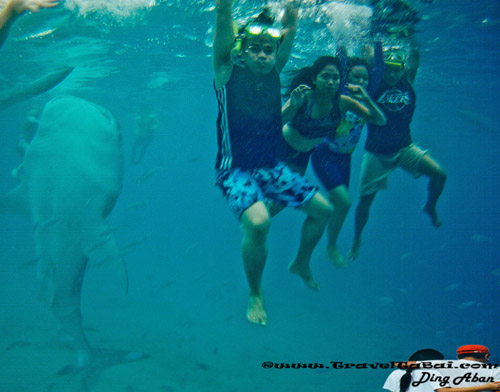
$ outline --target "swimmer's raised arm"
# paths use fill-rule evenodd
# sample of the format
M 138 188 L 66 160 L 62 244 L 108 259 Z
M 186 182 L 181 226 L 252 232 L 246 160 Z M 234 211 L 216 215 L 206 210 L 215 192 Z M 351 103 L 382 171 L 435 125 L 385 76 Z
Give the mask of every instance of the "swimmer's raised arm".
M 306 100 L 308 96 L 312 90 L 308 85 L 301 84 L 292 91 L 290 97 L 282 108 L 282 120 L 283 124 L 290 122 L 295 116 Z
M 26 11 L 38 12 L 42 8 L 50 8 L 58 5 L 59 4 L 57 0 L 9 0 L 7 4 L 0 12 L 0 48 L 6 39 L 11 26 L 18 16 L 19 16 Z
M 348 84 L 347 88 L 351 91 L 351 95 L 357 99 L 354 99 L 348 96 L 341 95 L 340 106 L 341 112 L 344 113 L 350 111 L 365 119 L 368 122 L 380 126 L 386 125 L 387 120 L 385 115 L 381 109 L 376 104 L 361 86 Z
M 418 48 L 416 47 L 411 47 L 410 50 L 406 63 L 406 70 L 407 76 L 409 81 L 413 83 L 414 80 L 416 76 L 418 70 L 420 58 L 420 52 Z
M 286 64 L 291 53 L 296 32 L 298 23 L 298 5 L 296 1 L 289 1 L 286 6 L 284 14 L 282 18 L 282 35 L 283 37 L 279 47 L 277 55 L 276 68 L 279 72 L 283 69 Z
M 217 88 L 224 86 L 228 81 L 232 71 L 233 65 L 230 54 L 234 44 L 235 35 L 233 26 L 232 7 L 232 0 L 216 0 L 216 19 L 213 48 L 213 63 L 215 75 L 215 84 Z
M 370 80 L 368 92 L 370 94 L 374 94 L 379 87 L 382 80 L 385 69 L 385 65 L 383 51 L 383 46 L 382 41 L 378 40 L 374 42 L 373 51 L 373 65 L 370 71 Z

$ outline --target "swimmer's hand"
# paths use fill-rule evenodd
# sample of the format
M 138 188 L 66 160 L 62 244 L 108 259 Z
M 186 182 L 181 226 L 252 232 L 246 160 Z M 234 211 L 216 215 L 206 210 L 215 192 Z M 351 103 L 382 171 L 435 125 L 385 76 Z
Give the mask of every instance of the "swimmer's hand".
M 26 11 L 38 12 L 42 8 L 49 8 L 57 6 L 60 3 L 56 0 L 11 0 L 10 4 L 13 10 L 18 14 L 20 14 Z
M 493 382 L 482 385 L 485 389 L 485 390 L 498 391 L 500 390 L 500 382 L 496 381 L 497 382 Z
M 284 13 L 281 20 L 282 26 L 284 30 L 291 30 L 295 31 L 297 27 L 298 23 L 298 2 L 293 0 L 286 3 Z
M 290 97 L 291 101 L 290 103 L 292 107 L 296 108 L 300 108 L 303 104 L 307 97 L 308 93 L 308 92 L 312 90 L 311 87 L 302 84 L 293 90 Z
M 350 93 L 350 96 L 363 103 L 365 103 L 371 100 L 364 88 L 358 85 L 351 84 L 347 84 L 347 86 L 346 86 Z

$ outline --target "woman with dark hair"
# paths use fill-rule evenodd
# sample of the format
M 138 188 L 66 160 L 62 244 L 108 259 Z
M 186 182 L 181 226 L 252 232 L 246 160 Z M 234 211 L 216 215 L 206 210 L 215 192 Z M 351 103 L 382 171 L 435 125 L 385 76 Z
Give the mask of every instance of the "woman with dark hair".
M 340 61 L 335 57 L 329 56 L 320 56 L 312 66 L 307 66 L 291 73 L 293 76 L 284 95 L 288 98 L 282 110 L 283 126 L 283 135 L 287 148 L 284 158 L 291 168 L 303 174 L 306 170 L 309 157 L 316 146 L 329 135 L 335 132 L 342 118 L 347 111 L 351 111 L 368 121 L 377 124 L 385 124 L 385 117 L 382 113 L 360 86 L 348 85 L 348 90 L 357 95 L 359 99 L 365 106 L 356 100 L 340 93 L 341 69 Z
M 327 253 L 334 265 L 340 267 L 345 266 L 345 259 L 339 251 L 337 245 L 337 240 L 351 205 L 348 189 L 350 180 L 351 156 L 359 141 L 366 122 L 365 118 L 348 110 L 344 115 L 336 131 L 329 134 L 316 148 L 311 158 L 311 162 L 316 175 L 328 193 L 329 201 L 334 205 L 334 212 L 328 226 Z M 361 87 L 361 91 L 368 91 L 368 95 L 378 88 L 383 74 L 384 65 L 381 42 L 376 42 L 374 49 L 374 67 L 370 66 L 366 60 L 357 57 L 349 58 L 342 46 L 337 52 L 342 65 L 342 70 L 345 75 L 342 81 L 341 91 L 361 102 L 365 103 L 365 96 L 356 91 L 352 92 L 346 86 L 352 85 Z
M 488 391 L 495 391 L 500 390 L 500 382 L 493 382 L 474 387 L 454 388 L 450 388 L 449 378 L 443 377 L 436 369 L 428 368 L 419 368 L 417 361 L 444 360 L 444 355 L 440 352 L 433 349 L 424 349 L 418 351 L 411 355 L 408 362 L 402 366 L 407 370 L 396 370 L 390 374 L 385 383 L 383 388 L 393 392 L 465 392 Z
M 385 124 L 386 120 L 384 115 L 361 86 L 348 84 L 347 88 L 351 95 L 355 95 L 357 100 L 340 93 L 341 77 L 341 65 L 337 57 L 323 56 L 317 59 L 312 66 L 308 66 L 295 71 L 284 96 L 289 97 L 282 110 L 283 126 L 283 137 L 286 145 L 283 159 L 291 169 L 301 174 L 305 173 L 311 155 L 317 145 L 330 135 L 334 135 L 343 117 L 350 112 L 369 122 L 376 124 Z M 312 280 L 309 264 L 310 249 L 314 248 L 317 243 L 302 241 L 296 258 L 289 267 L 290 271 L 301 276 L 311 288 L 317 289 L 318 285 Z M 328 253 L 329 257 L 334 264 L 338 264 L 338 259 L 334 253 Z M 304 226 L 308 224 L 306 219 Z

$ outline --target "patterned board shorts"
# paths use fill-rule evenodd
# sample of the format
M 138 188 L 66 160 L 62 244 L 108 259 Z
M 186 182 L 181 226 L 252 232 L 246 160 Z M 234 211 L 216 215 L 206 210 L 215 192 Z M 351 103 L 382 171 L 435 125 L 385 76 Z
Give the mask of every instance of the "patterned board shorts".
M 305 178 L 294 172 L 287 166 L 281 162 L 276 167 L 270 168 L 258 168 L 246 171 L 237 168 L 228 170 L 221 170 L 216 173 L 216 185 L 220 187 L 227 202 L 234 213 L 239 218 L 244 211 L 255 203 L 259 201 L 265 202 L 271 200 L 277 204 L 290 207 L 297 208 L 302 206 L 312 199 L 319 189 L 308 182 Z
M 387 188 L 388 175 L 395 169 L 399 167 L 416 177 L 420 177 L 419 167 L 422 157 L 428 153 L 428 150 L 422 150 L 417 146 L 412 144 L 404 148 L 393 154 L 376 154 L 364 151 L 360 177 L 360 196 L 366 196 Z

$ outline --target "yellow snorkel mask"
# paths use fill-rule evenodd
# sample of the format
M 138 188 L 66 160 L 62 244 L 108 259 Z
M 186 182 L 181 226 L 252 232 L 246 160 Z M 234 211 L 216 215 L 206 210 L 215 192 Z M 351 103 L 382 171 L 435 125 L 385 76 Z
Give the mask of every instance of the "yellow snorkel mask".
M 406 59 L 406 54 L 400 49 L 402 48 L 395 47 L 391 48 L 384 49 L 384 60 L 385 64 L 404 67 Z
M 233 63 L 237 64 L 239 63 L 242 52 L 243 43 L 244 39 L 251 37 L 257 37 L 265 34 L 272 40 L 277 42 L 278 46 L 282 37 L 281 30 L 275 27 L 261 24 L 254 23 L 250 23 L 245 27 L 241 33 L 237 34 L 235 40 L 233 48 L 231 50 L 230 55 Z M 235 23 L 233 26 L 237 28 Z

